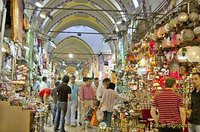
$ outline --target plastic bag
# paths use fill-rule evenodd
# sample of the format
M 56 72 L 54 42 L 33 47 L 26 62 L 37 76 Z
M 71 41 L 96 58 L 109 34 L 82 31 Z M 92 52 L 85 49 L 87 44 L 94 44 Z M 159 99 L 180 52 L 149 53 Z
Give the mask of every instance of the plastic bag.
M 90 126 L 98 126 L 99 122 L 97 119 L 96 112 L 98 109 L 96 107 L 93 112 L 93 114 L 90 124 Z
M 98 109 L 96 112 L 97 119 L 99 122 L 103 120 L 104 118 L 104 112 Z

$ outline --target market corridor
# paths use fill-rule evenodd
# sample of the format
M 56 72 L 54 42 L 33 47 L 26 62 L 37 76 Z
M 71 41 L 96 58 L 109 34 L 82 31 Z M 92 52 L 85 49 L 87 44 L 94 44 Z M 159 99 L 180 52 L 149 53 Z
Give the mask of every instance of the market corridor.
M 0 132 L 110 132 L 200 132 L 200 0 L 0 0 Z

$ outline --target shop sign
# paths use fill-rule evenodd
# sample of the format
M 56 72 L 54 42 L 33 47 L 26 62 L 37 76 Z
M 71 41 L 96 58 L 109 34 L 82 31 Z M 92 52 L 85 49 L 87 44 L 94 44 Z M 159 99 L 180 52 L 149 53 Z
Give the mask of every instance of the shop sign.
M 103 71 L 104 59 L 104 55 L 100 55 L 102 56 L 99 56 L 99 71 L 103 72 L 101 71 Z
M 101 130 L 105 130 L 107 128 L 107 124 L 105 122 L 101 122 L 99 123 L 99 127 Z

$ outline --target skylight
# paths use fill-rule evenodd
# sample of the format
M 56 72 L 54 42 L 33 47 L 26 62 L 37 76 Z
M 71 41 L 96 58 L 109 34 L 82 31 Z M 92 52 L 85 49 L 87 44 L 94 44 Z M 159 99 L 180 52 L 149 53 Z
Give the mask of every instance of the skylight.
M 136 9 L 139 5 L 138 1 L 136 0 L 132 0 L 134 4 L 134 5 Z

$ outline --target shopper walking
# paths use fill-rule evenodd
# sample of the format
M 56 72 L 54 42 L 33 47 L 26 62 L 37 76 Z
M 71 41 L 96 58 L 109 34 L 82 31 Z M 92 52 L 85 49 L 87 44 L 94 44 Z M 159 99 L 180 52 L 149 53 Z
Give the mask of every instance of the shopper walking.
M 189 129 L 189 132 L 200 132 L 200 73 L 194 73 L 192 77 L 192 81 L 195 88 L 192 93 L 191 98 L 191 111 L 192 109 L 191 115 L 189 119 L 189 124 L 190 122 L 191 126 Z
M 40 90 L 40 91 L 46 88 L 48 88 L 47 83 L 47 77 L 45 76 L 43 77 L 42 78 L 42 83 L 41 83 L 39 88 Z
M 105 89 L 102 97 L 101 102 L 98 108 L 102 110 L 100 111 L 104 111 L 104 120 L 107 124 L 107 127 L 106 132 L 108 132 L 111 126 L 111 120 L 112 114 L 114 111 L 114 107 L 115 99 L 117 98 L 125 101 L 126 99 L 120 96 L 114 89 L 115 89 L 115 85 L 114 83 L 110 83 L 108 87 L 106 88 L 108 89 Z
M 97 90 L 96 97 L 97 95 L 97 100 L 98 100 L 97 104 L 100 104 L 100 101 L 102 97 L 105 90 L 106 88 L 107 90 L 107 88 L 110 83 L 111 82 L 109 78 L 105 78 L 104 80 L 103 78 L 103 83 L 101 84 Z
M 92 108 L 94 103 L 93 89 L 91 85 L 92 79 L 90 78 L 86 78 L 86 85 L 83 85 L 80 89 L 80 98 L 83 108 L 82 113 L 83 111 L 82 116 L 83 130 L 85 130 L 85 121 L 86 115 L 90 108 Z
M 79 85 L 75 82 L 76 78 L 73 74 L 70 78 L 70 82 L 69 85 L 71 88 L 71 101 L 68 101 L 68 108 L 67 110 L 66 121 L 68 125 L 70 122 L 72 127 L 76 127 L 75 122 L 76 108 L 78 103 L 78 99 Z
M 51 93 L 51 97 L 53 98 L 52 105 L 53 121 L 53 125 L 54 124 L 56 115 L 57 107 L 57 102 L 58 98 L 57 89 L 60 84 L 61 83 L 57 82 L 55 84 L 55 88 L 53 89 Z
M 180 126 L 184 126 L 185 124 L 185 111 L 182 98 L 181 95 L 175 92 L 174 91 L 176 87 L 176 79 L 173 77 L 168 77 L 165 81 L 165 90 L 156 95 L 151 108 L 151 115 L 153 118 L 156 124 L 160 126 L 159 128 L 159 132 L 182 132 L 184 128 L 180 127 L 172 127 L 175 125 Z M 159 118 L 157 117 L 156 112 L 157 108 L 159 112 Z
M 56 117 L 54 125 L 54 131 L 57 131 L 59 126 L 60 123 L 60 132 L 65 132 L 64 125 L 65 127 L 65 117 L 67 110 L 67 104 L 68 100 L 71 101 L 71 88 L 68 86 L 69 78 L 68 76 L 64 76 L 62 81 L 63 81 L 61 85 L 60 84 L 58 88 L 57 89 L 58 97 L 57 106 L 57 110 Z
M 79 89 L 78 98 L 78 119 L 79 125 L 82 125 L 82 111 L 83 109 L 82 104 L 80 98 L 80 91 Z M 79 88 L 81 88 L 81 87 L 86 85 L 86 77 L 84 77 L 82 82 L 79 83 Z

